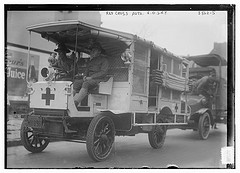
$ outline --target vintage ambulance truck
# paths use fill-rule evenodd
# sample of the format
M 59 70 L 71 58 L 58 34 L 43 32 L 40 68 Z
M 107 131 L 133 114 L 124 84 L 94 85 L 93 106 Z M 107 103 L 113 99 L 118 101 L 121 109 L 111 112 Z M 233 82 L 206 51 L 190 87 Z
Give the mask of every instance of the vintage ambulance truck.
M 189 88 L 188 84 L 189 74 L 189 60 L 175 55 L 151 42 L 134 35 L 95 26 L 75 20 L 66 21 L 50 22 L 27 27 L 28 31 L 33 34 L 39 34 L 47 41 L 53 42 L 57 44 L 64 43 L 76 56 L 73 63 L 78 63 L 82 53 L 90 54 L 90 45 L 94 42 L 99 43 L 105 51 L 103 55 L 108 59 L 110 66 L 107 75 L 109 79 L 105 82 L 101 82 L 95 90 L 90 91 L 84 102 L 79 108 L 75 106 L 73 98 L 73 89 L 74 75 L 71 81 L 57 81 L 54 75 L 58 74 L 57 69 L 44 69 L 42 74 L 47 80 L 33 83 L 28 82 L 30 101 L 30 106 L 33 110 L 23 121 L 21 129 L 21 139 L 24 146 L 28 151 L 35 153 L 43 151 L 48 145 L 51 139 L 57 139 L 74 142 L 85 143 L 89 156 L 96 161 L 101 161 L 107 158 L 110 154 L 114 144 L 115 136 L 132 136 L 139 133 L 147 133 L 150 145 L 157 150 L 163 146 L 168 128 L 194 129 L 198 130 L 201 139 L 207 139 L 211 124 L 213 124 L 211 112 L 206 109 L 201 108 L 195 112 L 191 112 L 191 106 L 187 105 Z M 28 53 L 31 54 L 30 48 Z

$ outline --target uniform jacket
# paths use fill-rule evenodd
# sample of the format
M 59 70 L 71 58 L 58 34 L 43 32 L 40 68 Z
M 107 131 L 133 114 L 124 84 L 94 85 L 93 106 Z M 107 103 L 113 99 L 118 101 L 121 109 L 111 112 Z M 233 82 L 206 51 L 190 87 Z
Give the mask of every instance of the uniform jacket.
M 87 65 L 86 70 L 84 74 L 84 75 L 88 77 L 92 77 L 92 79 L 101 79 L 105 77 L 107 73 L 109 66 L 108 60 L 105 58 L 101 56 L 97 57 L 96 57 L 89 61 Z

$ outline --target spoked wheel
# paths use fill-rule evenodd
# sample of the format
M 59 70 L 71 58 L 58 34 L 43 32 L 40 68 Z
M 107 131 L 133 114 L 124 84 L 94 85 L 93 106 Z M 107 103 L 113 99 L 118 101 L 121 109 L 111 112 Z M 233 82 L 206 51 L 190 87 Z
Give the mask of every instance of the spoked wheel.
M 26 120 L 23 120 L 21 127 L 20 135 L 21 137 L 21 141 L 24 147 L 29 151 L 33 153 L 38 153 L 42 151 L 47 147 L 49 143 L 49 139 L 44 139 L 39 137 L 38 134 L 35 133 L 32 128 L 28 127 L 27 124 Z
M 93 118 L 93 119 L 90 124 L 87 132 L 86 143 L 88 153 L 91 158 L 95 161 L 101 161 L 105 159 L 110 155 L 113 145 L 115 137 L 115 127 L 113 122 L 111 118 L 108 117 L 101 114 L 100 114 Z
M 167 126 L 163 125 L 158 125 L 153 127 L 152 131 L 149 132 L 148 135 L 149 142 L 152 148 L 157 149 L 161 148 L 163 145 L 165 140 L 167 128 Z M 160 118 L 157 122 L 159 123 L 163 122 Z
M 204 140 L 208 138 L 210 131 L 211 122 L 210 118 L 209 113 L 205 112 L 199 119 L 198 128 L 199 135 L 201 139 L 205 139 Z

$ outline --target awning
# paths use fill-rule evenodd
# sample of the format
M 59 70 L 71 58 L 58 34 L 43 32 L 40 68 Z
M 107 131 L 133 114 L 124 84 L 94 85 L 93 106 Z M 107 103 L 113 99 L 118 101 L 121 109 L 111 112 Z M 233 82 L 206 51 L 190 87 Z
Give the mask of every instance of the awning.
M 187 59 L 193 61 L 198 65 L 203 67 L 212 66 L 225 66 L 227 65 L 227 61 L 223 58 L 220 56 L 216 54 L 205 54 L 207 55 L 203 55 L 193 56 L 187 57 Z

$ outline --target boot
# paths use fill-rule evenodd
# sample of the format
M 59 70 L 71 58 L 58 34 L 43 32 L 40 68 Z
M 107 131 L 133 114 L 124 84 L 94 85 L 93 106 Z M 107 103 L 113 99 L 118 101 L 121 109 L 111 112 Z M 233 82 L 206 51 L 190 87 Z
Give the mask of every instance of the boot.
M 63 125 L 65 130 L 65 133 L 76 133 L 78 131 L 70 130 L 67 125 L 65 118 L 63 121 Z
M 74 97 L 74 101 L 75 105 L 77 105 L 84 99 L 87 94 L 87 89 L 83 88 L 81 88 L 79 92 L 80 93 L 77 93 Z

